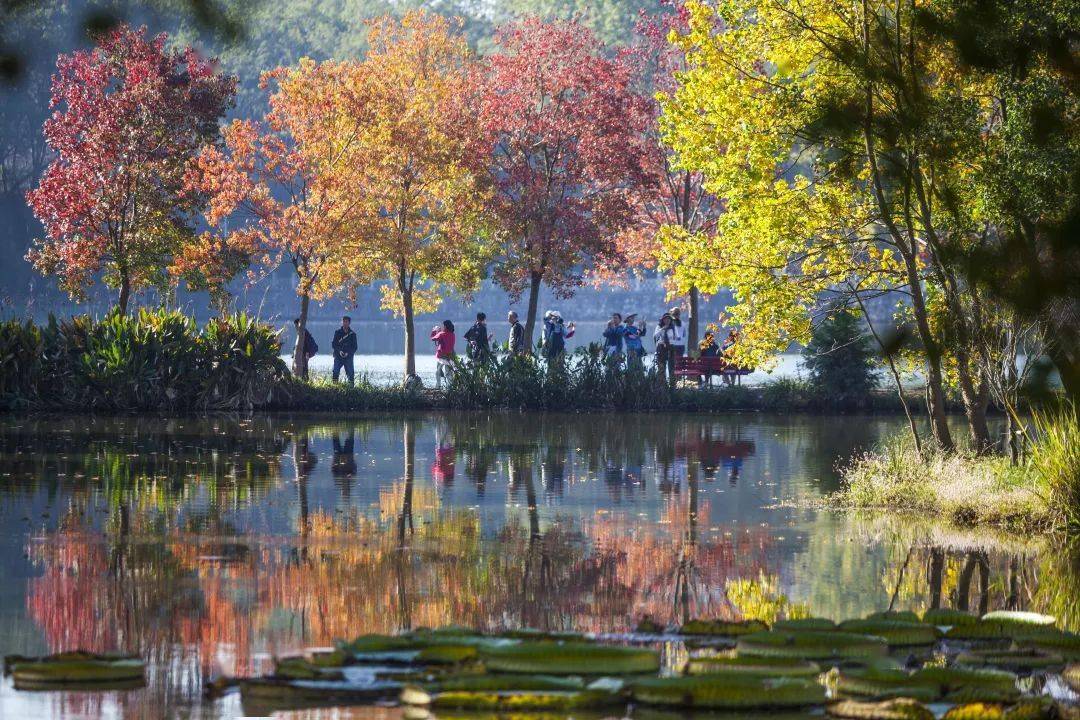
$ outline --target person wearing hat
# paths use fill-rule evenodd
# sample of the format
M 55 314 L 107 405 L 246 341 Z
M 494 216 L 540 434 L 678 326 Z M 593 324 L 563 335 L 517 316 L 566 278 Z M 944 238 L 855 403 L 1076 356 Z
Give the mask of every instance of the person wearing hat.
M 550 361 L 561 359 L 565 351 L 565 341 L 573 336 L 575 332 L 575 326 L 573 322 L 565 324 L 561 315 L 558 311 L 548 310 L 544 316 L 544 324 L 542 344 L 544 356 Z

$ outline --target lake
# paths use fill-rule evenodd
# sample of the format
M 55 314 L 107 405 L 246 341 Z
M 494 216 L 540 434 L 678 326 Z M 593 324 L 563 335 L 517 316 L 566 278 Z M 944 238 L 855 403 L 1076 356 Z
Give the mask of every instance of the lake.
M 889 608 L 1029 609 L 1056 614 L 1067 627 L 1077 628 L 1080 559 L 1042 546 L 1040 540 L 964 531 L 914 518 L 859 516 L 813 509 L 814 502 L 838 487 L 836 465 L 904 426 L 894 417 L 474 414 L 358 415 L 200 419 L 49 417 L 0 419 L 0 653 L 38 654 L 70 649 L 136 651 L 149 661 L 148 687 L 128 692 L 21 692 L 0 683 L 0 718 L 234 718 L 244 714 L 238 694 L 204 701 L 202 683 L 222 675 L 251 675 L 269 670 L 272 657 L 358 635 L 455 624 L 495 631 L 522 627 L 612 633 L 630 631 L 643 617 L 678 624 L 692 617 L 776 616 L 798 611 L 839 618 Z M 289 717 L 397 719 L 396 708 L 309 711 Z

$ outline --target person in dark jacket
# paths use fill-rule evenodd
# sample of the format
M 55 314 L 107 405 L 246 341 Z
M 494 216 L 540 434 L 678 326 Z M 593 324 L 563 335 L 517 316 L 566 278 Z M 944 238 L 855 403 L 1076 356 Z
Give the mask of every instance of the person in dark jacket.
M 513 356 L 524 354 L 526 350 L 524 344 L 524 328 L 519 321 L 517 313 L 513 311 L 509 311 L 507 319 L 510 326 L 508 345 L 509 353 Z
M 354 356 L 357 350 L 357 338 L 355 332 L 351 330 L 351 318 L 343 315 L 341 327 L 335 331 L 332 342 L 334 357 L 332 376 L 335 382 L 339 380 L 340 371 L 344 368 L 350 386 L 354 384 Z
M 467 342 L 467 354 L 470 359 L 475 362 L 485 362 L 490 359 L 490 352 L 488 334 L 486 323 L 486 314 L 480 311 L 476 316 L 476 323 L 465 333 L 464 337 Z

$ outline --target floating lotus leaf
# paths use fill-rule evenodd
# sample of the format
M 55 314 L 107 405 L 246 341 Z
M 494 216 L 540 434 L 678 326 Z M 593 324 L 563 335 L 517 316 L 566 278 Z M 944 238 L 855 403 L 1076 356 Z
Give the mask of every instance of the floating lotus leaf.
M 350 642 L 342 644 L 338 648 L 344 652 L 354 654 L 384 653 L 413 650 L 417 649 L 417 642 L 412 638 L 405 636 L 394 636 L 370 634 L 360 636 Z
M 1045 629 L 1024 635 L 1018 635 L 1015 639 L 1015 646 L 1020 649 L 1037 649 L 1062 655 L 1067 659 L 1080 658 L 1080 634 L 1060 630 L 1054 629 Z
M 972 648 L 959 653 L 956 659 L 956 663 L 963 666 L 978 667 L 995 667 L 1017 671 L 1047 669 L 1062 666 L 1065 661 L 1061 655 L 1036 649 L 1019 649 L 1009 650 Z
M 30 683 L 103 683 L 125 681 L 143 681 L 146 666 L 138 656 L 111 654 L 98 654 L 76 651 L 41 657 L 8 656 L 5 660 L 5 672 L 13 676 L 14 680 L 25 686 Z
M 1053 716 L 1053 704 L 1043 699 L 1035 698 L 1021 701 L 1012 706 L 996 703 L 975 702 L 957 705 L 950 709 L 943 715 L 942 720 L 1047 720 Z
M 659 654 L 652 650 L 627 647 L 577 643 L 566 643 L 525 642 L 503 647 L 483 647 L 479 655 L 487 670 L 494 672 L 529 673 L 563 675 L 631 674 L 657 672 L 660 667 Z
M 333 668 L 327 668 L 313 663 L 302 657 L 290 657 L 279 659 L 275 661 L 274 677 L 295 680 L 343 680 L 342 672 Z
M 918 622 L 912 622 L 897 620 L 885 620 L 865 619 L 863 620 L 850 620 L 840 623 L 839 630 L 844 631 L 877 636 L 885 638 L 889 645 L 900 647 L 905 646 L 930 645 L 936 642 L 939 637 L 939 632 L 935 626 Z
M 691 675 L 736 675 L 770 677 L 815 677 L 821 673 L 821 667 L 812 661 L 770 657 L 737 657 L 722 655 L 716 656 L 690 657 L 685 671 Z
M 945 608 L 937 608 L 925 611 L 922 618 L 923 622 L 937 626 L 947 626 L 970 625 L 979 622 L 979 617 L 973 614 L 963 611 Z
M 649 617 L 645 617 L 637 624 L 635 631 L 639 633 L 650 634 L 659 634 L 665 632 L 665 626 Z
M 455 690 L 430 693 L 424 689 L 410 686 L 403 689 L 400 696 L 401 702 L 407 705 L 426 705 L 437 709 L 441 708 L 465 710 L 509 712 L 518 711 L 564 712 L 582 709 L 604 707 L 623 701 L 618 694 L 596 690 L 561 691 L 557 690 L 515 690 L 507 691 Z
M 773 630 L 794 631 L 833 631 L 837 629 L 836 623 L 830 619 L 824 618 L 810 617 L 812 618 L 803 618 L 783 620 L 777 621 L 773 626 Z
M 455 664 L 476 659 L 479 653 L 477 645 L 434 645 L 421 649 L 416 655 L 413 661 L 419 664 Z
M 1031 612 L 1015 611 L 995 611 L 983 615 L 981 619 L 988 622 L 994 622 L 1013 623 L 1025 625 L 1048 626 L 1053 626 L 1056 622 L 1056 618 L 1052 616 Z
M 481 675 L 446 678 L 423 687 L 430 692 L 463 691 L 504 691 L 527 690 L 572 691 L 586 689 L 581 678 L 572 678 L 552 676 L 499 674 L 500 675 Z
M 846 697 L 855 697 L 881 699 L 900 698 L 909 698 L 929 702 L 939 699 L 943 694 L 940 683 L 931 678 L 918 678 L 902 669 L 875 668 L 863 668 L 845 669 L 838 674 L 836 688 L 837 692 Z
M 635 702 L 653 705 L 693 708 L 731 710 L 799 707 L 822 704 L 826 699 L 825 690 L 819 683 L 803 678 L 777 678 L 700 676 L 690 677 L 653 678 L 634 682 L 630 687 L 630 694 Z
M 826 709 L 827 714 L 834 717 L 856 720 L 934 720 L 934 715 L 926 706 L 916 700 L 905 698 L 901 698 L 880 702 L 865 702 L 850 700 L 845 700 L 828 705 Z
M 258 714 L 249 707 L 249 703 L 257 707 L 301 707 L 325 705 L 343 705 L 369 703 L 394 697 L 399 691 L 398 687 L 385 686 L 379 687 L 355 687 L 339 684 L 269 678 L 257 678 L 238 680 L 245 711 L 249 714 Z
M 768 630 L 769 626 L 761 620 L 748 620 L 736 622 L 719 620 L 712 620 L 694 619 L 683 625 L 679 630 L 679 634 L 690 635 L 702 635 L 735 637 Z
M 889 647 L 883 638 L 846 632 L 800 632 L 772 631 L 742 636 L 737 643 L 737 652 L 739 656 L 780 657 L 814 660 L 843 659 L 856 659 L 885 656 Z
M 348 663 L 349 658 L 347 654 L 340 649 L 332 651 L 315 651 L 310 654 L 310 662 L 314 665 L 320 667 L 340 667 Z
M 911 623 L 920 623 L 924 621 L 915 612 L 906 610 L 900 611 L 891 610 L 889 611 L 883 611 L 872 613 L 866 616 L 865 620 L 876 620 L 897 621 Z

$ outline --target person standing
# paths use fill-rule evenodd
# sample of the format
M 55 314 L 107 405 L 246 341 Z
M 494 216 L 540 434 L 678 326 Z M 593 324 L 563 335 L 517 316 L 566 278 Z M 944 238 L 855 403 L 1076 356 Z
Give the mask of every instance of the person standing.
M 558 311 L 549 311 L 544 315 L 544 329 L 542 346 L 545 358 L 549 361 L 560 361 L 565 353 L 566 340 L 572 338 L 575 333 L 575 326 L 573 322 L 565 324 L 561 315 Z
M 622 353 L 625 330 L 621 314 L 617 312 L 612 314 L 611 318 L 608 323 L 603 332 L 604 342 L 603 351 L 606 358 L 618 358 Z
M 476 313 L 476 321 L 472 327 L 467 331 L 464 337 L 467 342 L 467 355 L 474 362 L 483 363 L 490 359 L 490 352 L 488 334 L 486 326 L 486 314 L 482 312 Z
M 350 386 L 354 385 L 354 356 L 357 350 L 357 336 L 351 328 L 351 318 L 347 315 L 342 317 L 342 326 L 335 331 L 332 342 L 334 357 L 332 376 L 334 382 L 338 381 L 341 370 L 344 369 Z
M 436 348 L 435 353 L 437 365 L 436 376 L 436 389 L 441 388 L 443 379 L 449 380 L 452 374 L 456 340 L 454 324 L 449 320 L 444 320 L 441 327 L 437 326 L 432 329 L 430 338 L 435 344 Z
M 653 336 L 655 346 L 657 371 L 662 381 L 666 378 L 668 382 L 674 384 L 674 357 L 672 349 L 674 336 L 672 316 L 666 312 L 659 320 Z
M 627 361 L 627 367 L 634 367 L 640 369 L 642 366 L 642 359 L 645 353 L 643 344 L 641 338 L 645 331 L 644 321 L 635 324 L 636 314 L 629 314 L 624 321 L 624 338 L 625 350 Z
M 673 358 L 676 360 L 685 355 L 686 331 L 681 320 L 681 307 L 675 306 L 669 311 L 672 321 L 673 336 L 672 345 Z
M 523 355 L 525 353 L 524 340 L 524 328 L 519 321 L 517 313 L 511 310 L 508 314 L 507 319 L 510 326 L 510 331 L 508 341 L 508 349 L 511 356 Z

